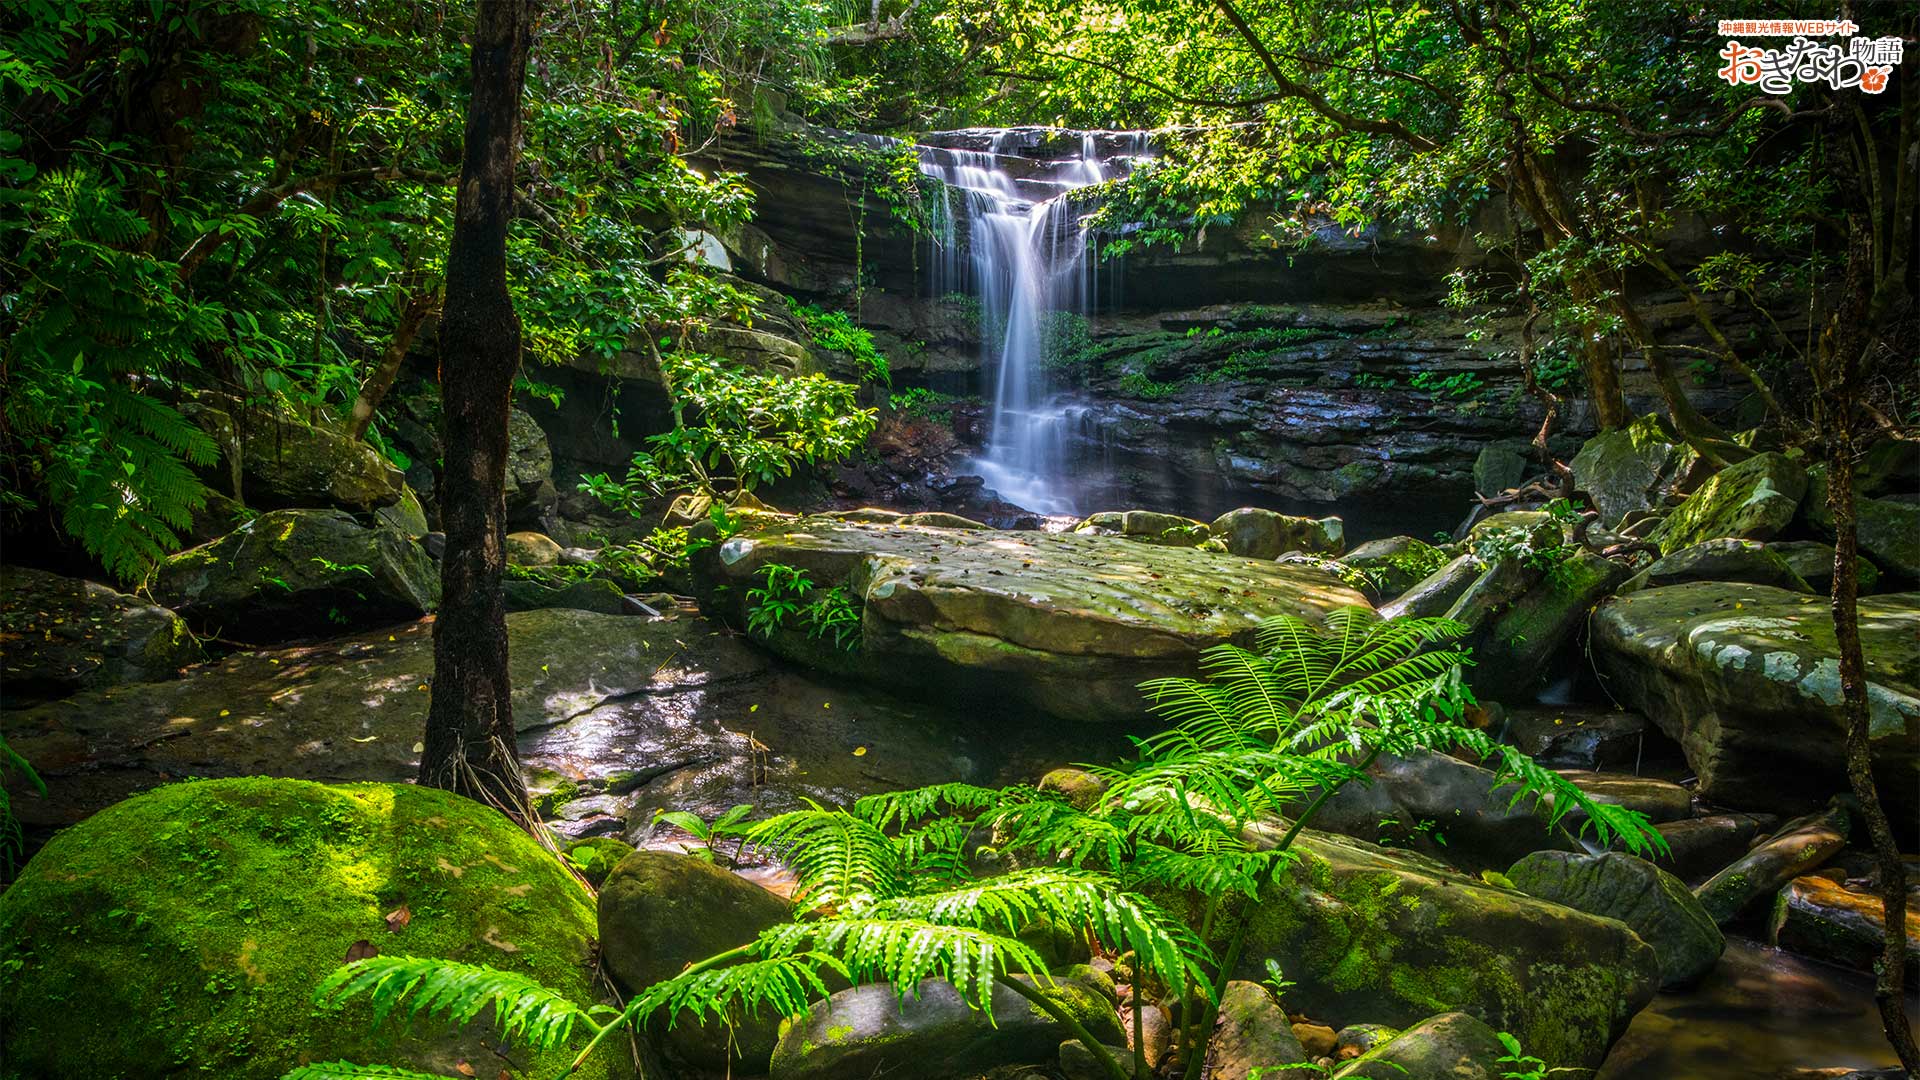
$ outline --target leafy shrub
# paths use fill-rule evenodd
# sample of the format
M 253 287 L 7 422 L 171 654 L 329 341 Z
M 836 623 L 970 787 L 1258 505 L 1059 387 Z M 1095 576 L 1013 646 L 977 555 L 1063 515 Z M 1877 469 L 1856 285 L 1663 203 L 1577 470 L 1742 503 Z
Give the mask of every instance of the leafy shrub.
M 864 381 L 891 385 L 890 366 L 887 357 L 878 350 L 869 331 L 854 325 L 846 311 L 824 310 L 814 305 L 801 304 L 789 299 L 789 307 L 807 328 L 816 347 L 829 351 L 844 353 L 852 358 Z

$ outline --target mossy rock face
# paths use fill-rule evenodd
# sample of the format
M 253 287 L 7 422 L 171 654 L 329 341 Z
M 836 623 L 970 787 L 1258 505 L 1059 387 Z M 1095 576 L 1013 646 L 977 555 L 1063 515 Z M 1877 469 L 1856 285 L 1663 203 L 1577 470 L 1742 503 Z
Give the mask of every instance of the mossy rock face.
M 656 850 L 639 850 L 621 859 L 600 887 L 599 914 L 605 966 L 631 995 L 677 974 L 689 964 L 753 941 L 761 932 L 789 919 L 789 902 L 747 880 L 696 856 Z M 701 1068 L 764 1073 L 777 1037 L 777 1016 L 764 1012 L 744 1019 L 731 1034 L 719 1023 L 703 1024 L 689 1014 L 679 1017 L 662 1039 L 675 1057 Z
M 1600 515 L 1601 525 L 1614 528 L 1630 511 L 1652 509 L 1694 456 L 1659 416 L 1650 414 L 1621 429 L 1601 433 L 1588 440 L 1569 463 L 1576 492 L 1584 493 Z
M 1657 953 L 1664 989 L 1683 987 L 1697 981 L 1716 965 L 1726 943 L 1718 927 L 1681 880 L 1644 860 L 1617 851 L 1595 855 L 1541 851 L 1525 857 L 1505 872 L 1509 881 L 1524 893 L 1625 923 Z
M 1276 1067 L 1308 1060 L 1308 1055 L 1291 1029 L 1287 1013 L 1264 987 L 1246 980 L 1229 980 L 1219 1003 L 1219 1026 L 1209 1047 L 1212 1080 L 1303 1080 L 1315 1074 L 1308 1069 L 1280 1069 Z
M 1909 582 L 1920 579 L 1920 505 L 1889 499 L 1864 497 L 1856 494 L 1854 510 L 1860 552 L 1872 558 L 1879 567 Z M 1808 470 L 1809 484 L 1800 512 L 1804 520 L 1817 534 L 1830 538 L 1834 536 L 1834 525 L 1828 506 L 1828 488 L 1824 465 Z
M 175 612 L 99 584 L 26 567 L 0 567 L 0 677 L 4 678 L 9 707 L 15 708 L 89 689 L 176 677 L 180 668 L 204 658 L 199 645 Z
M 247 504 L 258 509 L 333 508 L 362 514 L 400 501 L 404 487 L 402 475 L 368 444 L 332 428 L 308 423 L 290 413 L 249 407 L 210 396 L 206 400 L 187 404 L 182 412 L 213 439 L 223 459 L 208 469 L 206 479 L 215 488 L 231 493 L 231 468 L 237 456 L 240 465 L 242 496 Z
M 1621 587 L 1621 593 L 1694 581 L 1720 581 L 1765 585 L 1808 594 L 1815 591 L 1774 546 L 1751 540 L 1721 538 L 1702 542 L 1662 557 Z M 1829 558 L 1828 579 L 1832 575 Z
M 1471 1015 L 1455 1012 L 1429 1018 L 1369 1050 L 1332 1075 L 1338 1080 L 1500 1080 L 1509 1073 L 1498 1061 L 1506 1052 L 1492 1028 Z M 1532 1048 L 1523 1043 L 1524 1050 L 1539 1056 Z
M 1089 516 L 1075 527 L 1074 532 L 1098 535 L 1122 536 L 1141 542 L 1177 547 L 1194 547 L 1209 537 L 1208 527 L 1199 521 L 1175 515 L 1142 510 L 1118 512 L 1101 512 Z M 904 519 L 903 524 L 936 524 L 914 520 L 928 515 L 914 515 L 912 519 Z
M 1816 541 L 1775 541 L 1765 545 L 1767 550 L 1780 556 L 1792 571 L 1807 583 L 1814 592 L 1829 596 L 1834 572 L 1835 549 L 1833 545 Z M 1879 591 L 1881 573 L 1867 557 L 1856 555 L 1855 574 L 1860 595 L 1869 595 Z M 1813 498 L 1810 494 L 1802 507 Z
M 1797 877 L 1818 868 L 1844 847 L 1851 830 L 1851 815 L 1838 805 L 1795 819 L 1694 890 L 1706 913 L 1719 925 L 1724 925 L 1763 897 L 1770 896 Z
M 590 897 L 552 857 L 499 813 L 449 793 L 407 785 L 325 785 L 293 780 L 250 778 L 179 783 L 128 799 L 55 836 L 0 899 L 0 1034 L 7 1075 L 145 1078 L 188 1074 L 269 1080 L 304 1062 L 337 1060 L 408 1065 L 452 1075 L 463 1061 L 492 1076 L 494 1032 L 482 1025 L 458 1033 L 437 1022 L 372 1024 L 367 1003 L 316 1008 L 313 992 L 360 940 L 387 954 L 445 958 L 525 974 L 585 1005 L 594 1002 L 590 951 L 595 926 Z M 535 1078 L 558 1075 L 572 1054 L 511 1050 Z M 588 1076 L 606 1077 L 609 1058 L 589 1064 Z M 395 932 L 388 916 L 404 908 L 411 917 Z
M 1465 1011 L 1493 1028 L 1514 1033 L 1530 1052 L 1560 1066 L 1595 1068 L 1634 1015 L 1650 1001 L 1659 982 L 1655 953 L 1624 925 L 1468 877 L 1425 858 L 1306 829 L 1293 847 L 1300 857 L 1256 906 L 1238 976 L 1260 978 L 1267 959 L 1277 960 L 1297 985 L 1287 991 L 1287 1006 L 1314 1016 L 1359 1017 L 1396 1026 L 1412 1025 L 1438 1012 Z M 1198 918 L 1201 899 L 1189 898 L 1189 913 Z
M 1528 589 L 1486 621 L 1471 640 L 1476 664 L 1465 673 L 1477 693 L 1499 700 L 1526 700 L 1533 692 L 1562 674 L 1553 662 L 1586 626 L 1590 611 L 1630 574 L 1621 564 L 1589 551 L 1580 551 L 1545 570 Z
M 507 579 L 503 583 L 503 601 L 507 611 L 514 612 L 548 609 L 571 609 L 609 615 L 627 615 L 625 596 L 617 583 L 604 578 L 589 578 L 569 581 L 563 584 L 551 584 L 533 577 Z
M 1792 523 L 1808 487 L 1807 473 L 1800 463 L 1780 453 L 1763 453 L 1722 469 L 1703 484 L 1654 529 L 1648 539 L 1669 555 L 1704 541 L 1726 537 L 1767 541 L 1778 535 Z
M 1440 568 L 1411 586 L 1394 600 L 1380 607 L 1382 618 L 1414 617 L 1425 618 L 1445 615 L 1479 579 L 1485 569 L 1485 564 L 1471 553 L 1456 556 Z
M 1381 597 L 1398 597 L 1446 565 L 1449 560 L 1444 552 L 1414 537 L 1396 536 L 1368 542 L 1356 547 L 1341 558 L 1341 562 L 1364 573 Z
M 1649 717 L 1678 742 L 1699 780 L 1698 796 L 1731 809 L 1791 813 L 1816 807 L 1834 792 L 1847 789 L 1837 645 L 1826 598 L 1757 585 L 1694 582 L 1638 591 L 1600 606 L 1591 622 L 1592 658 L 1615 699 Z M 1920 605 L 1920 592 L 1861 597 L 1858 622 L 1866 666 L 1871 749 L 1882 797 L 1896 823 L 1920 820 Z
M 858 652 L 835 651 L 829 670 L 896 689 L 945 698 L 992 686 L 997 707 L 1009 700 L 1069 719 L 1125 723 L 1147 715 L 1137 684 L 1158 675 L 1190 675 L 1201 650 L 1227 641 L 1250 644 L 1263 618 L 1286 613 L 1316 622 L 1334 607 L 1368 605 L 1365 596 L 1322 571 L 1198 550 L 1140 543 L 1124 537 L 859 523 L 814 517 L 767 525 L 724 541 L 695 556 L 695 571 L 708 598 L 739 613 L 768 564 L 804 569 L 816 586 L 844 585 L 863 611 Z M 794 634 L 774 634 L 766 644 L 799 663 L 825 667 L 828 662 Z
M 1809 875 L 1796 878 L 1778 892 L 1769 922 L 1768 944 L 1805 956 L 1871 973 L 1879 961 L 1884 941 L 1886 916 L 1882 899 L 1869 887 L 1852 888 L 1825 876 Z M 1908 964 L 1920 966 L 1920 914 L 1910 903 L 1905 919 Z
M 383 507 L 374 512 L 375 519 L 398 531 L 402 535 L 416 540 L 429 532 L 431 528 L 419 499 L 411 487 L 403 485 L 400 499 L 390 506 Z
M 1345 551 L 1344 523 L 1338 517 L 1316 519 L 1287 515 L 1259 508 L 1243 507 L 1223 514 L 1212 522 L 1209 528 L 1213 537 L 1222 541 L 1230 553 L 1256 559 L 1274 559 L 1291 552 L 1332 556 L 1338 556 Z
M 421 616 L 438 605 L 440 580 L 437 568 L 417 544 L 389 526 L 363 527 L 338 510 L 280 510 L 261 515 L 222 538 L 173 555 L 160 565 L 152 586 L 153 594 L 193 624 L 240 640 L 265 642 L 388 624 Z
M 991 1000 L 992 1017 L 969 1007 L 950 983 L 929 978 L 903 998 L 886 984 L 868 984 L 837 992 L 804 1017 L 784 1022 L 771 1064 L 772 1080 L 827 1080 L 884 1075 L 891 1080 L 937 1080 L 974 1075 L 1006 1065 L 1037 1063 L 1051 1058 L 1070 1032 L 1006 986 L 995 986 Z M 1112 1002 L 1095 987 L 1064 978 L 1043 989 L 1103 1043 L 1120 1044 L 1124 1039 Z

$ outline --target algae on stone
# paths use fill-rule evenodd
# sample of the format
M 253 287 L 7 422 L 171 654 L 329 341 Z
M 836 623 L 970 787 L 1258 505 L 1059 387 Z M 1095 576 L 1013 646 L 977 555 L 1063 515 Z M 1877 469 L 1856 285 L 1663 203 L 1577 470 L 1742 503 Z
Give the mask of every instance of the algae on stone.
M 444 791 L 405 784 L 324 785 L 298 780 L 248 778 L 177 783 L 121 802 L 56 835 L 0 898 L 0 1033 L 9 1074 L 115 1079 L 198 1073 L 248 1080 L 273 1080 L 300 1062 L 342 1059 L 449 1071 L 463 1061 L 487 1065 L 498 1038 L 485 1021 L 450 1035 L 442 1024 L 373 1023 L 366 1001 L 319 1009 L 314 991 L 361 940 L 384 952 L 483 964 L 532 977 L 584 1006 L 596 1002 L 591 956 L 595 925 L 590 896 L 552 856 L 498 812 Z M 573 1054 L 513 1048 L 534 1078 L 558 1075 Z M 606 1077 L 609 1057 L 588 1063 L 587 1077 Z M 387 915 L 405 907 L 410 918 L 395 932 Z

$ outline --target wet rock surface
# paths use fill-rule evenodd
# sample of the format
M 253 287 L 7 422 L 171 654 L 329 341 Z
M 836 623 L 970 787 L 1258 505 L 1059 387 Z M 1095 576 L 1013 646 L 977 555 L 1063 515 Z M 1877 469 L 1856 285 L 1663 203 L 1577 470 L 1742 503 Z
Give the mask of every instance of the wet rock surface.
M 260 515 L 224 537 L 168 557 L 157 570 L 152 585 L 153 595 L 202 631 L 245 642 L 271 642 L 379 625 L 425 614 L 439 604 L 440 574 L 424 550 L 404 534 L 384 524 L 368 529 L 338 510 L 279 510 Z
M 93 688 L 176 677 L 182 667 L 198 661 L 203 653 L 182 619 L 172 611 L 96 583 L 24 567 L 0 566 L 0 670 L 6 708 L 19 708 Z
M 1533 1054 L 1574 1067 L 1595 1067 L 1632 1016 L 1650 1000 L 1660 979 L 1654 951 L 1622 924 L 1471 878 L 1422 857 L 1308 829 L 1295 844 L 1302 858 L 1256 909 L 1239 975 L 1254 977 L 1268 958 L 1278 959 L 1298 985 L 1288 990 L 1288 1005 L 1314 1015 L 1360 1018 L 1398 1026 L 1414 1024 L 1441 1010 L 1467 1011 L 1493 1028 L 1514 1033 Z
M 657 620 L 545 609 L 508 615 L 514 713 L 531 782 L 539 796 L 613 796 L 612 813 L 592 817 L 616 834 L 644 826 L 654 809 L 684 809 L 711 816 L 744 801 L 771 812 L 797 807 L 802 795 L 833 804 L 876 790 L 964 778 L 991 784 L 1029 778 L 1070 759 L 1118 756 L 1095 730 L 1078 729 L 1067 744 L 1056 731 L 1001 714 L 990 716 L 905 702 L 871 690 L 822 685 L 699 619 Z M 198 669 L 179 680 L 90 691 L 40 707 L 0 713 L 0 732 L 49 779 L 45 798 L 15 790 L 14 811 L 32 827 L 67 825 L 127 795 L 179 777 L 272 774 L 318 780 L 411 780 L 416 774 L 432 670 L 431 622 L 421 621 L 307 646 L 241 653 Z
M 992 995 L 993 1021 L 967 1006 L 950 983 L 926 979 L 905 996 L 886 984 L 870 984 L 836 992 L 807 1017 L 785 1023 L 773 1055 L 770 1075 L 776 1080 L 838 1080 L 843 1077 L 882 1074 L 902 1080 L 941 1080 L 958 1075 L 971 1075 L 1001 1066 L 1045 1062 L 1071 1033 L 1021 996 L 1001 985 Z M 1120 1026 L 1110 1000 L 1087 984 L 1061 978 L 1040 992 L 1054 996 L 1093 1036 L 1109 1046 L 1123 1041 Z
M 1635 856 L 1616 852 L 1592 855 L 1537 851 L 1508 868 L 1505 876 L 1523 892 L 1592 914 L 1621 920 L 1654 949 L 1660 968 L 1662 989 L 1682 988 L 1699 980 L 1717 963 L 1725 944 L 1721 931 L 1680 879 Z
M 1593 619 L 1593 657 L 1611 695 L 1652 719 L 1680 743 L 1704 799 L 1734 809 L 1767 812 L 1806 810 L 1846 787 L 1837 651 L 1825 599 L 1755 585 L 1697 582 L 1641 591 L 1601 605 Z M 1873 757 L 1882 795 L 1897 822 L 1920 819 L 1920 593 L 1862 597 L 1859 628 L 1865 654 Z
M 1454 1012 L 1426 1019 L 1368 1051 L 1333 1074 L 1336 1080 L 1500 1080 L 1505 1068 L 1497 1062 L 1506 1052 L 1491 1027 L 1469 1014 Z
M 1842 882 L 1826 876 L 1808 875 L 1795 878 L 1777 893 L 1768 924 L 1768 943 L 1814 959 L 1872 973 L 1882 954 L 1886 923 L 1884 902 L 1868 881 Z M 1915 892 L 1920 890 L 1920 881 L 1909 885 L 1905 932 L 1909 965 L 1920 965 L 1920 910 L 1916 910 Z
M 1123 723 L 1145 716 L 1137 683 L 1157 675 L 1189 674 L 1201 649 L 1226 641 L 1249 642 L 1261 619 L 1282 613 L 1313 619 L 1338 606 L 1368 606 L 1361 593 L 1317 570 L 1112 537 L 930 528 L 804 519 L 722 542 L 696 564 L 707 589 L 726 584 L 736 605 L 769 564 L 805 569 L 816 586 L 843 585 L 863 609 L 858 651 L 839 660 L 849 675 L 941 693 L 991 690 L 1066 719 Z M 772 645 L 798 654 L 805 644 L 776 636 Z
M 1778 831 L 1694 890 L 1696 896 L 1717 924 L 1725 925 L 1757 902 L 1768 897 L 1799 876 L 1818 867 L 1843 848 L 1851 831 L 1851 815 L 1841 806 L 1789 821 Z

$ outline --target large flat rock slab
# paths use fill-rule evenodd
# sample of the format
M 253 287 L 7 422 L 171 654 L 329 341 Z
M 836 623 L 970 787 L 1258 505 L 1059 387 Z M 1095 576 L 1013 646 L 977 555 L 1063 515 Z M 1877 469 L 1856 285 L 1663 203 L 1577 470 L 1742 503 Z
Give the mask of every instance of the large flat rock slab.
M 710 817 L 739 802 L 772 812 L 799 807 L 802 797 L 838 804 L 869 792 L 960 779 L 987 784 L 1012 783 L 1086 755 L 1111 757 L 1124 747 L 1090 744 L 1085 730 L 1070 744 L 1035 725 L 1000 724 L 865 688 L 826 685 L 746 644 L 739 636 L 699 619 L 652 620 L 554 609 L 508 614 L 513 705 L 523 762 L 544 806 L 556 807 L 566 832 L 643 832 L 655 809 L 688 809 Z M 36 831 L 72 823 L 121 798 L 176 778 L 267 775 L 326 781 L 409 781 L 416 775 L 433 675 L 432 622 L 423 620 L 309 645 L 244 652 L 194 669 L 175 681 L 111 687 L 0 715 L 0 733 L 48 779 L 45 798 L 16 788 L 12 809 Z
M 1603 604 L 1592 619 L 1593 654 L 1612 694 L 1678 740 L 1699 781 L 1698 796 L 1735 809 L 1777 812 L 1812 808 L 1848 786 L 1844 765 L 1844 725 L 1835 638 L 1826 599 L 1761 585 L 1718 582 L 1693 582 L 1646 590 Z M 1866 664 L 1872 748 L 1879 788 L 1896 823 L 1920 818 L 1920 592 L 1861 597 L 1858 616 Z
M 847 674 L 942 694 L 973 688 L 1015 698 L 1059 717 L 1090 721 L 1125 721 L 1146 715 L 1138 682 L 1163 675 L 1192 674 L 1201 650 L 1225 642 L 1249 643 L 1262 619 L 1285 613 L 1316 620 L 1335 607 L 1369 605 L 1363 595 L 1321 570 L 1212 552 L 1137 543 L 1121 537 L 985 530 L 959 530 L 811 518 L 728 539 L 699 561 L 707 587 L 726 586 L 725 594 L 740 612 L 767 565 L 803 568 L 817 587 L 845 586 L 863 608 L 858 650 L 832 662 Z M 792 635 L 774 634 L 772 647 L 804 662 L 821 663 L 821 651 Z

